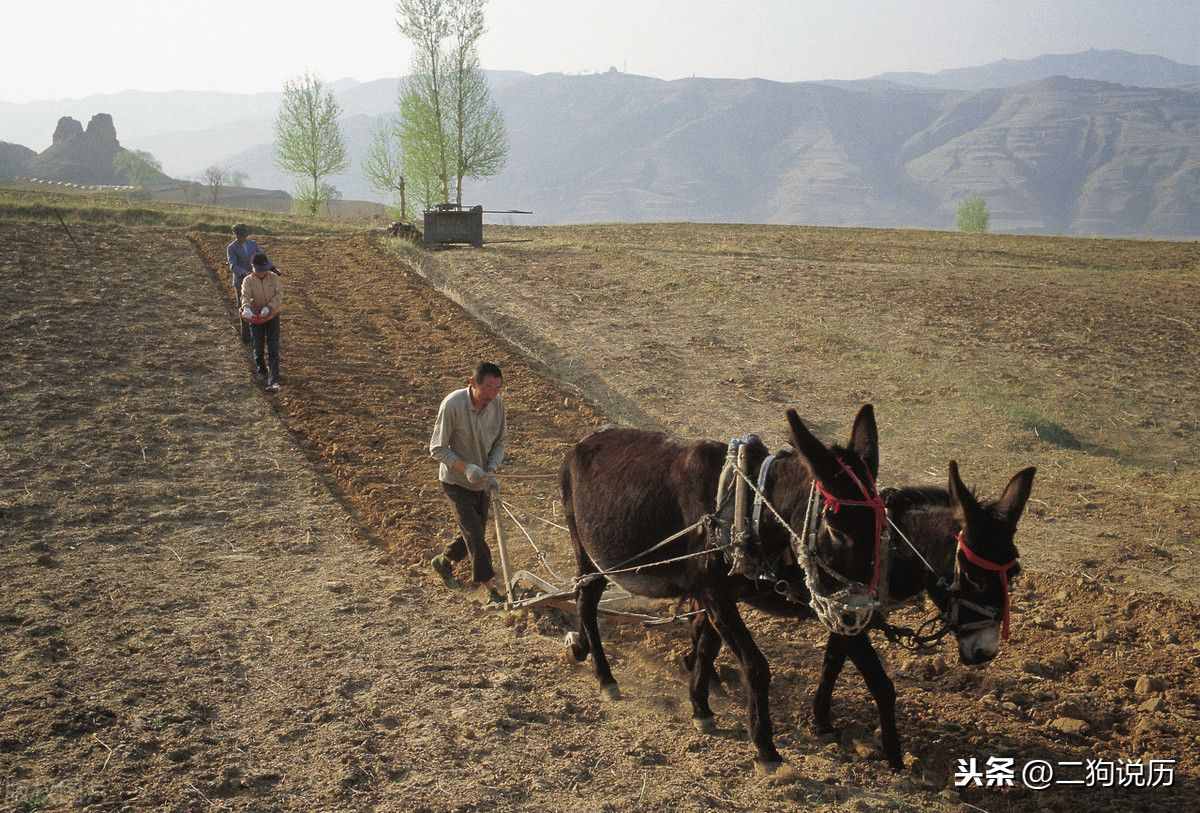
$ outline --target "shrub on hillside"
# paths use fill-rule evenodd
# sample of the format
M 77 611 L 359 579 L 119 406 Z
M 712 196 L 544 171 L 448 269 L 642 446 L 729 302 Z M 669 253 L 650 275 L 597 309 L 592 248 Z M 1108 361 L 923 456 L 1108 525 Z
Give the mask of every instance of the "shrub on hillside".
M 986 203 L 982 197 L 976 195 L 965 199 L 959 206 L 957 210 L 957 226 L 960 231 L 971 233 L 984 233 L 988 231 L 990 216 Z

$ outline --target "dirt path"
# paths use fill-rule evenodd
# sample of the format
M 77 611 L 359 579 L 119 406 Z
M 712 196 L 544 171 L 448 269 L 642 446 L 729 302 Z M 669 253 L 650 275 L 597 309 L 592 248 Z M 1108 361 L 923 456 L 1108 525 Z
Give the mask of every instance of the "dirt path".
M 1179 756 L 1175 788 L 1092 791 L 1090 807 L 1192 810 L 1198 804 L 1195 610 L 1157 597 L 1133 601 L 1104 586 L 1044 583 L 1035 576 L 1019 619 L 1021 637 L 988 672 L 953 670 L 894 654 L 903 732 L 916 763 L 910 775 L 891 777 L 871 749 L 869 732 L 852 728 L 844 742 L 824 742 L 807 735 L 808 686 L 819 661 L 819 633 L 763 618 L 751 620 L 774 667 L 773 707 L 780 747 L 794 768 L 771 782 L 752 778 L 735 677 L 722 660 L 731 695 L 715 704 L 724 732 L 715 738 L 692 733 L 684 684 L 668 661 L 683 639 L 675 631 L 610 630 L 614 668 L 628 699 L 602 705 L 589 670 L 562 662 L 555 619 L 480 613 L 467 598 L 434 585 L 421 563 L 445 538 L 448 518 L 423 449 L 437 401 L 481 355 L 505 367 L 513 435 L 511 471 L 543 471 L 601 415 L 545 380 L 436 294 L 375 252 L 365 239 L 275 239 L 268 248 L 285 273 L 284 390 L 273 402 L 255 390 L 210 269 L 218 269 L 222 239 L 195 236 L 202 257 L 179 232 L 75 227 L 81 254 L 54 228 L 0 224 L 0 437 L 0 809 L 275 810 L 696 810 L 725 809 L 956 810 L 958 794 L 942 795 L 951 759 L 977 754 L 1051 758 Z M 972 790 L 965 798 L 989 810 L 1076 809 L 1077 790 Z M 848 724 L 875 720 L 863 689 L 848 675 L 836 712 Z M 1129 677 L 1145 673 L 1163 681 L 1159 711 L 1136 711 Z M 550 491 L 531 481 L 507 492 L 511 500 L 550 514 Z M 1073 713 L 1092 722 L 1086 737 L 1058 734 L 1048 722 Z M 566 551 L 555 542 L 550 560 L 565 571 Z M 1111 628 L 1094 631 L 1096 612 L 1109 612 Z

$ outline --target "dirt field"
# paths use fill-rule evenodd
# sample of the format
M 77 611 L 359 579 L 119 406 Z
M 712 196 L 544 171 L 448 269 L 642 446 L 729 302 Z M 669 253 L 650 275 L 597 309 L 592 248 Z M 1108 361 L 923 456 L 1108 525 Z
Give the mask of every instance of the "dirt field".
M 785 440 L 784 410 L 791 406 L 826 433 L 842 433 L 861 402 L 874 402 L 881 427 L 882 479 L 889 484 L 946 483 L 948 459 L 958 459 L 968 483 L 987 493 L 1000 489 L 1012 473 L 1031 464 L 1040 468 L 1021 537 L 1023 555 L 1033 564 L 1085 571 L 1096 578 L 1196 597 L 1200 563 L 1195 554 L 1200 528 L 1200 408 L 1200 317 L 1200 244 L 817 228 L 680 224 L 490 229 L 485 251 L 446 250 L 425 266 L 425 275 L 554 367 L 559 375 L 595 393 L 633 423 L 656 423 L 686 436 L 726 437 L 755 430 L 772 444 Z
M 820 661 L 818 630 L 755 617 L 750 622 L 773 667 L 772 710 L 788 770 L 769 781 L 752 777 L 736 675 L 722 656 L 729 695 L 714 704 L 723 728 L 714 738 L 692 732 L 684 682 L 673 666 L 683 630 L 611 628 L 612 660 L 626 700 L 602 705 L 589 669 L 562 661 L 558 617 L 485 613 L 430 578 L 422 564 L 448 537 L 448 514 L 425 449 L 436 404 L 480 356 L 505 368 L 514 473 L 552 472 L 565 446 L 612 416 L 713 436 L 780 428 L 784 405 L 796 405 L 827 437 L 842 439 L 858 400 L 887 404 L 871 378 L 889 362 L 848 344 L 864 384 L 835 398 L 811 384 L 829 371 L 797 368 L 786 386 L 768 357 L 707 372 L 715 348 L 743 341 L 711 306 L 711 342 L 671 331 L 671 318 L 714 273 L 785 274 L 766 258 L 715 256 L 704 278 L 678 282 L 647 273 L 635 291 L 619 262 L 585 259 L 573 236 L 539 231 L 537 240 L 426 259 L 426 273 L 475 290 L 548 365 L 529 363 L 363 236 L 263 239 L 285 276 L 284 391 L 272 400 L 255 390 L 224 299 L 223 238 L 179 231 L 76 225 L 78 253 L 57 227 L 3 222 L 0 226 L 0 366 L 0 574 L 0 803 L 14 809 L 548 810 L 969 809 L 946 783 L 955 758 L 999 756 L 1051 760 L 1178 758 L 1173 788 L 970 789 L 960 798 L 983 810 L 1195 809 L 1200 802 L 1197 612 L 1186 597 L 1130 594 L 1120 580 L 1148 561 L 1135 512 L 1165 502 L 1163 582 L 1183 583 L 1194 518 L 1195 472 L 1193 460 L 1136 462 L 1143 502 L 1119 509 L 1085 491 L 1132 531 L 1106 544 L 1132 552 L 1122 568 L 1095 567 L 1066 579 L 1036 554 L 1061 532 L 1096 539 L 1091 520 L 1056 502 L 1069 485 L 1048 485 L 1020 538 L 1036 564 L 1016 597 L 1013 641 L 988 670 L 967 670 L 890 650 L 911 771 L 889 774 L 870 741 L 875 715 L 861 682 L 848 672 L 834 704 L 846 736 L 826 742 L 807 733 L 810 687 Z M 992 492 L 1021 464 L 1070 470 L 1080 449 L 1044 448 L 1028 438 L 960 456 L 968 480 Z M 882 413 L 884 452 L 895 482 L 945 468 L 945 453 L 893 427 Z M 554 517 L 552 483 L 508 480 L 505 497 L 543 517 Z M 1184 320 L 1196 278 L 1150 270 L 1172 288 L 1171 315 Z M 969 424 L 944 443 L 961 445 L 974 426 L 992 444 L 1011 427 L 994 419 Z M 562 536 L 534 531 L 558 572 L 570 572 Z M 722 400 L 711 386 L 729 370 L 745 401 Z M 909 327 L 949 336 L 956 310 L 945 308 L 944 323 L 926 318 Z M 1162 416 L 1194 434 L 1195 411 L 1167 405 Z M 1051 725 L 1060 716 L 1085 720 L 1090 730 L 1071 736 Z M 564 365 L 587 399 L 543 375 Z M 914 416 L 944 406 L 936 390 L 908 408 Z M 1163 370 L 1129 361 L 1153 393 Z M 1149 704 L 1134 689 L 1143 674 L 1161 682 Z M 1194 404 L 1196 381 L 1176 374 L 1176 394 Z M 808 343 L 796 323 L 764 321 L 760 329 L 783 330 Z M 519 567 L 535 567 L 531 550 L 513 541 Z M 896 313 L 926 302 L 918 290 Z M 1180 348 L 1180 366 L 1194 361 L 1194 347 Z

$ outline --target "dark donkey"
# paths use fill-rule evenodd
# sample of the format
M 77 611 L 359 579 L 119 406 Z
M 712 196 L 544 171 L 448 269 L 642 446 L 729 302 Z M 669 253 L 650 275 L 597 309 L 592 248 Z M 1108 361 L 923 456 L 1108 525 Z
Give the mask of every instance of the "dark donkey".
M 632 593 L 652 597 L 693 597 L 711 620 L 714 630 L 738 659 L 746 687 L 750 734 L 757 750 L 756 770 L 769 773 L 783 761 L 774 744 L 768 703 L 769 667 L 738 612 L 737 602 L 757 589 L 755 583 L 740 575 L 730 575 L 730 565 L 719 552 L 707 522 L 662 547 L 657 544 L 712 515 L 727 451 L 726 445 L 708 440 L 684 444 L 663 434 L 631 429 L 606 429 L 587 436 L 566 454 L 561 473 L 563 503 L 577 558 L 579 632 L 567 634 L 567 644 L 577 662 L 591 654 L 602 692 L 614 699 L 620 695 L 601 646 L 596 609 L 609 578 Z M 826 564 L 846 578 L 866 583 L 874 572 L 882 505 L 873 488 L 878 465 L 877 431 L 872 407 L 866 404 L 856 416 L 848 449 L 829 448 L 809 432 L 793 410 L 787 412 L 794 452 L 776 464 L 767 497 L 792 526 L 803 522 L 812 488 L 841 503 L 841 511 L 822 511 L 818 523 Z M 758 538 L 759 553 L 765 561 L 786 559 L 791 548 L 789 531 L 776 522 Z M 749 448 L 751 472 L 759 467 L 767 451 L 760 442 Z M 693 709 L 698 729 L 710 728 L 712 716 L 706 705 Z M 707 692 L 707 675 L 702 668 L 693 675 L 693 697 L 701 679 Z
M 997 655 L 1001 638 L 1008 638 L 1009 584 L 1020 572 L 1014 540 L 1016 528 L 1030 494 L 1036 468 L 1026 468 L 1013 477 L 998 501 L 980 503 L 961 481 L 955 461 L 949 464 L 949 488 L 929 487 L 884 489 L 882 493 L 890 518 L 898 530 L 892 537 L 893 554 L 887 566 L 890 599 L 901 603 L 926 592 L 938 607 L 945 629 L 957 637 L 960 660 L 967 665 L 985 664 Z M 814 697 L 814 729 L 821 734 L 832 732 L 831 703 L 833 688 L 848 656 L 866 680 L 879 711 L 882 744 L 885 756 L 896 771 L 903 767 L 901 743 L 895 724 L 895 690 L 867 635 L 845 636 L 830 633 L 827 641 L 822 677 Z M 697 679 L 692 682 L 707 707 L 708 685 L 720 639 L 702 615 L 693 626 L 693 649 L 683 660 Z M 813 617 L 769 590 L 760 590 L 745 601 L 769 613 L 794 617 Z M 697 669 L 697 654 L 704 656 Z

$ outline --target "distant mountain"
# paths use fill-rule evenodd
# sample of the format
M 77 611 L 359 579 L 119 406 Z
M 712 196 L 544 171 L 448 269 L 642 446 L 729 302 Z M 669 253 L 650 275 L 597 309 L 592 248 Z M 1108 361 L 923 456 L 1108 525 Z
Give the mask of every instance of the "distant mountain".
M 489 75 L 510 134 L 510 160 L 500 176 L 465 184 L 465 202 L 536 211 L 521 223 L 682 220 L 953 228 L 955 209 L 965 196 L 981 194 L 989 205 L 995 231 L 1200 237 L 1200 81 L 1169 88 L 1141 87 L 1057 76 L 1009 87 L 970 91 L 915 87 L 878 78 L 858 81 L 782 83 L 759 80 L 692 79 L 668 81 L 613 72 L 591 75 L 497 73 Z M 291 190 L 294 182 L 274 167 L 271 120 L 260 116 L 230 119 L 206 131 L 176 132 L 126 142 L 164 157 L 170 144 L 183 160 L 191 153 L 194 172 L 215 161 L 246 172 L 255 186 Z M 393 114 L 398 79 L 345 86 L 343 130 L 352 164 L 348 173 L 331 179 L 346 198 L 381 200 L 362 177 L 360 166 L 373 126 Z
M 108 112 L 121 124 L 122 140 L 132 148 L 146 150 L 158 157 L 167 173 L 179 177 L 197 176 L 205 167 L 231 154 L 273 139 L 273 126 L 280 100 L 279 92 L 248 94 L 186 91 L 158 92 L 127 91 L 68 100 L 40 101 L 18 104 L 0 102 L 0 140 L 40 150 L 49 145 L 47 138 L 59 117 L 70 116 L 84 121 L 97 110 Z M 364 82 L 343 78 L 330 83 L 345 116 L 386 114 L 396 110 L 401 78 L 393 77 Z M 529 76 L 513 71 L 488 71 L 489 80 L 495 88 Z
M 120 93 L 95 95 L 80 99 L 30 102 L 22 104 L 0 103 L 0 140 L 20 143 L 39 151 L 49 146 L 47 139 L 58 119 L 65 116 L 86 120 L 97 111 L 107 112 L 121 123 L 122 137 L 131 144 L 146 136 L 182 130 L 205 129 L 260 115 L 266 110 L 273 116 L 278 103 L 278 94 L 237 94 L 183 91 L 159 92 L 124 91 Z
M 1200 94 L 1174 89 L 1139 88 L 1059 77 L 1001 91 L 985 91 L 962 99 L 928 127 L 909 140 L 900 154 L 908 176 L 936 201 L 939 221 L 950 223 L 956 200 L 968 194 L 982 194 L 1001 229 L 1090 234 L 1200 235 Z
M 511 158 L 499 177 L 465 184 L 467 200 L 496 208 L 534 209 L 535 217 L 512 220 L 532 223 L 683 220 L 954 228 L 956 205 L 969 194 L 984 195 L 996 230 L 1093 234 L 1200 235 L 1200 94 L 1182 89 L 1151 89 L 1061 78 L 975 93 L 919 89 L 877 80 L 829 83 L 779 83 L 760 80 L 687 79 L 670 82 L 618 73 L 585 76 L 531 75 L 495 90 L 510 132 Z M 347 197 L 380 200 L 358 171 L 375 118 L 356 115 L 343 121 L 352 172 L 333 181 Z M 273 166 L 269 144 L 233 155 L 226 163 L 249 173 L 256 184 L 291 189 L 291 181 Z
M 542 75 L 496 94 L 509 128 L 512 145 L 510 162 L 501 176 L 469 187 L 472 194 L 490 205 L 535 209 L 539 221 L 673 220 L 834 223 L 905 222 L 908 213 L 899 208 L 907 182 L 893 158 L 902 143 L 941 113 L 944 94 L 907 89 L 839 88 L 817 83 L 780 83 L 761 80 L 688 79 L 669 82 L 613 72 L 588 76 Z
M 1002 60 L 985 65 L 945 70 L 935 73 L 886 73 L 877 75 L 874 79 L 919 87 L 948 90 L 979 90 L 1008 87 L 1058 76 L 1102 81 L 1141 87 L 1166 87 L 1200 82 L 1200 66 L 1182 64 L 1159 56 L 1139 54 L 1118 50 L 1092 50 L 1079 53 L 1041 56 L 1027 60 Z
M 38 154 L 23 145 L 0 142 L 0 182 L 13 180 L 14 178 L 28 176 L 28 166 L 31 160 Z

